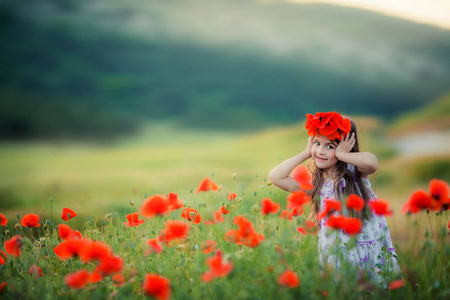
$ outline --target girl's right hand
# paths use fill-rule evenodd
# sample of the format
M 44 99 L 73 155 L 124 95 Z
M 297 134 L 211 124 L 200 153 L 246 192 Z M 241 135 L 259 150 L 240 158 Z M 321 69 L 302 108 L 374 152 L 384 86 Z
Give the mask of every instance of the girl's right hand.
M 309 158 L 310 157 L 312 156 L 311 153 L 313 142 L 313 138 L 311 135 L 308 139 L 307 147 L 306 147 L 305 151 Z

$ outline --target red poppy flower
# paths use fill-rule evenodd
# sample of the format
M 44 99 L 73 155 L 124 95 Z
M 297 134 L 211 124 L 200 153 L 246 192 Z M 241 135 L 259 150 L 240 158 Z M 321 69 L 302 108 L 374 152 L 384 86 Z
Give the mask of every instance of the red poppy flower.
M 80 289 L 85 287 L 88 282 L 89 274 L 86 270 L 82 269 L 66 276 L 64 280 L 66 285 L 70 288 L 75 289 Z
M 73 231 L 74 236 L 79 239 L 82 239 L 82 237 L 81 233 L 77 230 Z
M 350 194 L 347 200 L 347 207 L 348 209 L 352 209 L 357 211 L 361 211 L 364 207 L 365 203 L 364 199 L 355 194 Z
M 151 218 L 157 215 L 164 215 L 168 212 L 169 208 L 169 206 L 167 198 L 163 196 L 159 195 L 153 195 L 155 196 L 148 197 L 144 202 L 140 209 L 141 213 L 144 217 Z
M 174 193 L 169 193 L 168 198 L 168 200 L 169 210 L 172 211 L 176 210 L 180 208 L 184 207 L 184 201 L 178 198 L 178 194 Z
M 263 215 L 272 214 L 279 212 L 280 208 L 280 204 L 272 201 L 270 198 L 264 198 L 262 201 L 262 211 Z
M 318 227 L 315 222 L 310 220 L 306 220 L 304 226 L 302 227 L 298 227 L 297 230 L 298 231 L 305 235 L 309 234 L 313 235 L 317 234 L 318 230 Z
M 198 193 L 203 192 L 210 191 L 210 190 L 214 191 L 218 191 L 219 188 L 215 182 L 210 180 L 208 177 L 205 177 L 200 183 L 200 184 L 196 192 Z
M 292 171 L 292 175 L 295 181 L 297 181 L 299 184 L 300 189 L 305 190 L 310 190 L 314 187 L 311 182 L 312 180 L 311 174 L 308 169 L 305 165 L 299 165 Z
M 329 139 L 332 140 L 336 139 L 341 140 L 341 135 L 345 135 L 349 133 L 351 129 L 351 121 L 347 118 L 344 119 L 341 115 L 335 112 L 318 112 L 314 115 L 306 114 L 307 119 L 305 127 L 308 131 L 308 136 L 313 136 L 319 133 L 325 136 Z
M 184 208 L 182 212 L 181 217 L 190 221 L 194 223 L 195 224 L 199 224 L 201 221 L 201 217 L 197 210 L 196 210 L 192 208 Z
M 298 207 L 294 208 L 292 212 L 292 216 L 297 217 L 297 216 L 301 216 L 304 212 L 304 208 L 302 207 Z
M 65 260 L 70 258 L 74 256 L 79 256 L 82 251 L 89 246 L 90 242 L 90 240 L 84 239 L 69 239 L 62 242 L 57 246 L 54 249 L 55 254 L 62 260 Z
M 215 224 L 214 220 L 210 219 L 206 220 L 204 222 L 205 225 L 214 225 Z
M 208 254 L 215 249 L 216 245 L 216 242 L 212 240 L 207 240 L 202 243 L 202 251 L 204 254 Z
M 1 250 L 0 251 L 0 265 L 1 265 L 5 264 L 7 257 L 6 253 Z
M 288 269 L 287 268 L 278 278 L 278 283 L 283 286 L 290 288 L 295 288 L 299 286 L 300 285 L 300 281 L 298 276 L 297 273 Z
M 345 221 L 345 217 L 342 215 L 337 215 L 339 216 L 334 215 L 330 215 L 326 223 L 326 226 L 336 229 L 343 229 L 344 227 Z
M 78 215 L 72 210 L 68 208 L 63 208 L 62 216 L 61 216 L 64 221 L 70 221 L 68 220 L 74 217 Z
M 260 234 L 255 231 L 250 221 L 241 215 L 234 217 L 233 223 L 239 226 L 239 230 L 230 230 L 225 233 L 224 238 L 226 241 L 238 244 L 239 245 L 244 245 L 252 248 L 257 247 L 263 240 L 264 242 L 264 237 Z
M 402 209 L 403 213 L 416 213 L 423 209 L 428 209 L 431 205 L 431 197 L 423 190 L 418 190 L 413 193 L 410 198 L 408 202 L 406 202 Z
M 449 194 L 449 186 L 445 181 L 437 179 L 432 179 L 429 184 L 429 189 L 431 197 L 431 202 L 430 209 L 433 210 L 439 210 L 443 207 L 441 206 L 447 205 L 447 207 L 450 203 Z
M 92 261 L 101 261 L 111 256 L 112 255 L 112 251 L 111 247 L 107 244 L 99 241 L 92 241 L 86 246 L 82 248 L 80 253 L 79 254 L 80 258 L 84 263 Z
M 286 210 L 283 210 L 280 215 L 280 219 L 281 218 L 289 220 L 292 220 L 293 216 L 294 215 L 290 212 Z
M 447 226 L 448 229 L 450 229 L 450 219 L 449 222 Z
M 207 258 L 206 262 L 209 267 L 209 270 L 202 274 L 202 281 L 207 282 L 209 282 L 219 277 L 223 277 L 229 274 L 233 269 L 233 265 L 230 261 L 224 263 L 222 253 L 219 249 L 216 254 L 217 255 Z
M 318 213 L 317 218 L 318 222 L 319 221 L 323 218 L 335 212 L 340 212 L 342 208 L 341 202 L 338 201 L 333 199 L 326 199 L 324 203 L 324 207 L 322 211 Z
M 122 223 L 126 225 L 126 227 L 135 227 L 140 225 L 144 223 L 146 221 L 144 220 L 139 220 L 139 213 L 137 212 L 135 213 L 129 214 L 125 217 L 128 219 L 128 222 L 124 222 Z
M 96 271 L 105 276 L 112 275 L 110 274 L 121 272 L 123 265 L 123 261 L 120 257 L 112 255 L 102 259 L 99 265 L 97 266 Z
M 225 219 L 219 211 L 214 211 L 216 212 L 212 212 L 213 219 L 214 223 L 223 223 Z
M 64 240 L 78 238 L 78 236 L 68 225 L 64 224 L 59 224 L 58 227 L 58 235 L 60 239 Z
M 189 224 L 178 220 L 170 220 L 165 223 L 165 227 L 161 232 L 159 236 L 159 240 L 167 244 L 174 240 L 182 240 L 186 238 L 189 232 Z
M 389 285 L 389 289 L 391 290 L 400 288 L 404 286 L 405 284 L 405 283 L 404 279 L 400 279 L 392 281 Z
M 120 274 L 118 273 L 111 277 L 111 278 L 115 286 L 118 287 L 123 286 L 125 284 L 125 280 L 123 276 Z
M 311 197 L 308 195 L 303 191 L 296 191 L 288 195 L 287 200 L 287 208 L 290 209 L 303 208 L 303 206 L 311 200 Z
M 235 193 L 229 192 L 228 195 L 228 199 L 231 201 L 233 201 L 235 198 L 236 200 L 237 194 Z
M 34 279 L 38 279 L 39 277 L 43 277 L 43 274 L 41 268 L 34 264 L 30 267 L 28 274 L 33 275 Z
M 169 279 L 158 274 L 149 273 L 145 275 L 143 286 L 143 290 L 146 295 L 162 300 L 169 299 L 171 294 L 171 290 L 170 283 Z
M 163 246 L 159 243 L 158 239 L 154 238 L 153 239 L 149 239 L 146 244 L 150 246 L 150 249 L 145 252 L 145 255 L 148 255 L 154 252 L 154 253 L 158 253 L 162 252 L 163 248 Z
M 219 212 L 224 215 L 228 214 L 229 213 L 231 212 L 225 208 L 227 207 L 223 206 L 222 206 L 219 208 Z
M 2 293 L 6 290 L 7 286 L 7 282 L 1 282 L 0 285 L 0 293 Z
M 392 215 L 392 210 L 389 210 L 389 203 L 380 199 L 376 199 L 371 201 L 370 200 L 369 205 L 370 207 L 373 212 L 378 215 Z
M 6 226 L 7 224 L 7 218 L 2 214 L 0 214 L 0 225 L 2 226 Z
M 345 218 L 343 229 L 344 233 L 345 233 L 349 235 L 356 235 L 360 233 L 362 228 L 362 222 L 358 218 L 354 218 L 348 217 L 350 218 Z
M 16 235 L 9 239 L 10 240 L 5 241 L 5 244 L 4 244 L 6 252 L 10 255 L 12 255 L 16 257 L 20 255 L 20 251 L 22 246 L 22 240 L 20 235 Z
M 24 215 L 21 221 L 22 226 L 27 227 L 40 227 L 39 220 L 39 216 L 36 214 L 26 214 L 28 215 Z
M 94 272 L 89 273 L 88 280 L 89 283 L 95 283 L 99 282 L 103 280 L 103 275 L 96 270 L 92 271 Z

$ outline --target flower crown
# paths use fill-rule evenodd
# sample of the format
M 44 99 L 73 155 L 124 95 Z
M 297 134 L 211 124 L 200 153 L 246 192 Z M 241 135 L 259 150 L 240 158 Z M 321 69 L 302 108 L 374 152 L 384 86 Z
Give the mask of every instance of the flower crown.
M 307 120 L 305 126 L 308 131 L 308 136 L 313 136 L 319 133 L 324 136 L 331 140 L 341 140 L 341 135 L 346 135 L 350 132 L 351 126 L 351 121 L 347 118 L 344 119 L 339 113 L 333 112 L 318 112 L 314 115 L 310 114 L 306 114 Z

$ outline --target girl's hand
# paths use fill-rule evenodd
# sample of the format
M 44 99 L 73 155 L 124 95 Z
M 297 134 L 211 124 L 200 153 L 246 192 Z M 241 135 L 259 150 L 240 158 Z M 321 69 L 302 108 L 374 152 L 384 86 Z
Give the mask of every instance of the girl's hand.
M 313 138 L 311 135 L 308 139 L 307 148 L 306 146 L 305 152 L 308 156 L 308 158 L 311 157 L 311 153 L 313 142 Z
M 354 133 L 350 134 L 350 133 L 345 136 L 341 135 L 341 140 L 337 147 L 336 148 L 335 154 L 337 158 L 340 154 L 344 153 L 348 153 L 351 151 L 354 146 L 356 141 Z

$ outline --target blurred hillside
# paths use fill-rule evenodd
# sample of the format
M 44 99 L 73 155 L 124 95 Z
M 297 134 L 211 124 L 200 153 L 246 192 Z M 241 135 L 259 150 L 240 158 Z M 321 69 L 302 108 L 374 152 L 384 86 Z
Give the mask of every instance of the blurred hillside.
M 450 85 L 450 32 L 440 29 L 361 10 L 326 5 L 300 4 L 277 2 L 268 3 L 251 0 L 225 0 L 108 1 L 64 0 L 16 1 L 9 0 L 0 2 L 0 35 L 3 41 L 0 46 L 0 139 L 53 138 L 103 139 L 138 131 L 148 120 L 175 119 L 182 126 L 233 129 L 246 129 L 297 122 L 304 114 L 322 110 L 336 110 L 351 114 L 362 114 L 390 118 L 408 110 L 420 108 L 427 102 L 447 92 Z

